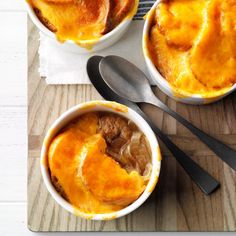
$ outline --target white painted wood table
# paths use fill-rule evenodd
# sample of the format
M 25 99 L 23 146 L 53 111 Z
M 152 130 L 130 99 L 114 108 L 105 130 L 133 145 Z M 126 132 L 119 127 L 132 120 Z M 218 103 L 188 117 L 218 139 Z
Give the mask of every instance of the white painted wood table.
M 26 88 L 27 74 L 27 15 L 24 9 L 24 0 L 0 0 L 0 7 L 0 70 L 1 74 L 0 97 L 0 156 L 1 160 L 0 169 L 0 236 L 19 235 L 34 235 L 27 228 L 26 217 L 27 219 L 27 200 L 26 195 L 27 189 L 26 185 L 27 153 L 27 92 Z M 54 234 L 42 234 L 45 235 L 56 235 Z M 69 235 L 67 234 L 59 234 L 62 235 Z

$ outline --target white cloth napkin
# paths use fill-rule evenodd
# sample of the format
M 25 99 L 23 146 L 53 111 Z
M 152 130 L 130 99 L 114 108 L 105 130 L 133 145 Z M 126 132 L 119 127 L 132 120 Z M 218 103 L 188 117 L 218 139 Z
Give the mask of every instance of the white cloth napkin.
M 133 63 L 146 73 L 146 69 L 142 49 L 142 34 L 144 21 L 138 20 L 132 22 L 127 32 L 117 43 L 110 47 L 106 49 L 93 54 L 86 55 L 82 55 L 71 53 L 66 52 L 61 50 L 54 46 L 53 42 L 41 33 L 40 36 L 40 45 L 39 49 L 40 61 L 40 67 L 39 71 L 41 76 L 46 78 L 47 84 L 90 84 L 89 78 L 88 78 L 86 70 L 86 64 L 88 59 L 93 55 L 99 55 L 103 56 L 110 55 L 117 55 L 125 58 Z

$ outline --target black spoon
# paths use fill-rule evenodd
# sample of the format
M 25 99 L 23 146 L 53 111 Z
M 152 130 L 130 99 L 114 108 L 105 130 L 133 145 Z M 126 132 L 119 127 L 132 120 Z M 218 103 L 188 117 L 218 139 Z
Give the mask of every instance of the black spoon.
M 158 137 L 161 139 L 171 152 L 176 159 L 193 180 L 205 194 L 210 194 L 214 191 L 220 186 L 219 182 L 210 175 L 181 150 L 164 134 L 162 132 L 142 111 L 138 106 L 138 105 L 123 98 L 118 95 L 111 90 L 106 84 L 103 80 L 99 72 L 99 64 L 103 57 L 97 56 L 93 56 L 88 60 L 87 65 L 87 72 L 91 82 L 104 99 L 118 102 L 123 104 L 131 108 L 141 115 L 149 124 Z
M 128 61 L 121 57 L 115 56 L 107 56 L 101 60 L 99 66 L 99 70 L 101 75 L 103 79 L 111 89 L 122 97 L 136 103 L 148 103 L 156 106 L 166 112 L 173 117 L 192 132 L 194 134 L 203 142 L 217 155 L 226 163 L 232 168 L 236 171 L 236 151 L 232 149 L 218 140 L 207 134 L 192 124 L 176 112 L 172 110 L 156 97 L 152 90 L 149 82 L 145 74 L 134 65 Z

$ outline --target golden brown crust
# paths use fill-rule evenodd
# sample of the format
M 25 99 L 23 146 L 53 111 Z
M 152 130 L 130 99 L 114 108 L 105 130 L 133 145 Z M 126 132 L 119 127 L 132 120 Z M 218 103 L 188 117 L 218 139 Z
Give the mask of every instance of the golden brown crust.
M 39 19 L 44 25 L 46 27 L 51 31 L 55 33 L 56 31 L 57 33 L 57 31 L 56 27 L 52 24 L 51 24 L 49 20 L 44 17 L 43 17 L 42 13 L 38 8 L 34 8 L 34 11 L 37 16 Z
M 82 160 L 80 168 L 80 174 L 82 178 L 84 183 L 89 190 L 95 197 L 101 201 L 109 204 L 113 204 L 121 206 L 125 206 L 128 205 L 138 198 L 145 188 L 145 184 L 141 175 L 140 175 L 135 171 L 128 174 L 118 163 L 108 156 L 105 153 L 106 144 L 104 139 L 100 135 L 96 135 L 88 141 L 85 148 L 86 152 L 86 156 Z
M 46 2 L 53 3 L 68 3 L 76 1 L 74 0 L 45 0 Z
M 124 18 L 133 8 L 135 3 L 135 0 L 112 0 L 113 4 L 112 18 L 113 26 L 114 27 L 116 27 Z
M 106 4 L 108 5 L 108 9 L 107 14 L 105 18 L 105 25 L 104 29 L 101 33 L 101 34 L 105 34 L 111 31 L 112 29 L 111 14 L 112 16 L 112 1 L 110 0 L 105 1 L 107 2 Z
M 64 199 L 68 201 L 68 198 L 63 188 L 60 184 L 56 176 L 52 175 L 51 174 L 51 179 L 52 183 L 56 190 Z
M 142 135 L 137 126 L 129 120 L 115 114 L 104 112 L 92 112 L 83 115 L 77 120 L 72 121 L 72 124 L 68 124 L 54 139 L 50 145 L 48 152 L 48 162 L 51 181 L 57 192 L 66 200 L 79 209 L 85 212 L 99 213 L 112 212 L 120 209 L 136 200 L 144 190 L 146 186 L 146 179 L 150 177 L 144 173 L 142 166 L 146 166 L 150 162 L 150 158 L 142 159 L 150 154 L 141 147 L 145 143 L 141 140 Z M 117 155 L 123 157 L 117 159 L 112 156 L 107 155 L 107 140 L 112 142 L 110 146 L 113 152 L 117 151 Z M 129 151 L 124 153 L 124 157 L 120 150 L 127 141 L 132 139 L 132 145 L 130 145 Z M 99 131 L 106 137 L 106 141 L 102 136 Z M 136 153 L 139 160 L 135 159 Z
M 150 36 L 147 40 L 149 55 L 158 70 L 170 84 L 176 96 L 185 97 L 192 96 L 192 94 L 200 94 L 205 97 L 215 97 L 224 94 L 236 81 L 236 52 L 235 42 L 236 38 L 236 29 L 234 26 L 236 15 L 236 0 L 208 0 L 210 1 L 200 0 L 196 1 L 192 0 L 172 0 L 170 1 L 163 1 L 157 5 L 153 19 L 150 18 L 152 24 L 149 32 Z
M 86 6 L 91 12 L 91 8 L 100 6 L 102 12 L 103 18 L 101 22 L 104 26 L 102 30 L 99 32 L 103 35 L 109 32 L 115 28 L 133 8 L 135 3 L 135 0 L 103 0 L 103 3 L 95 4 L 88 1 L 76 2 L 78 1 L 72 0 L 45 0 L 45 2 L 51 5 L 51 6 L 55 4 L 55 6 L 60 5 L 65 5 L 65 11 L 67 6 L 75 4 L 80 10 L 80 7 Z M 34 2 L 31 3 L 37 16 L 42 23 L 51 31 L 55 33 L 55 32 L 60 31 L 52 22 L 43 15 L 42 9 L 36 5 L 35 6 Z M 80 18 L 84 20 L 87 18 L 85 17 Z M 97 16 L 97 13 L 94 13 L 94 16 Z M 101 17 L 100 15 L 98 20 L 98 22 L 101 18 Z M 91 16 L 88 16 L 90 20 Z

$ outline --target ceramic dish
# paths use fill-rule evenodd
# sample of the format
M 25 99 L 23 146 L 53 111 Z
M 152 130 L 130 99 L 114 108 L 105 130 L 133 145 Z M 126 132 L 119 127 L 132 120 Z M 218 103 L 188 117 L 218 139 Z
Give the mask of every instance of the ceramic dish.
M 39 30 L 51 40 L 52 40 L 55 45 L 56 46 L 66 51 L 80 54 L 84 54 L 93 53 L 106 48 L 112 45 L 120 39 L 125 33 L 128 29 L 133 17 L 136 13 L 139 0 L 136 0 L 134 8 L 124 20 L 120 23 L 114 29 L 103 36 L 98 40 L 85 40 L 81 41 L 81 45 L 77 44 L 71 40 L 68 40 L 63 43 L 60 43 L 57 39 L 54 33 L 52 32 L 46 27 L 42 23 L 39 19 L 30 5 L 26 1 L 25 3 L 28 14 L 33 22 Z
M 41 152 L 41 159 L 40 163 L 41 167 L 41 171 L 43 178 L 45 184 L 48 190 L 57 203 L 62 207 L 73 214 L 87 219 L 98 220 L 109 220 L 121 217 L 127 215 L 133 211 L 145 202 L 154 189 L 158 180 L 159 175 L 161 166 L 161 156 L 158 142 L 152 130 L 145 120 L 141 116 L 131 109 L 123 105 L 114 102 L 104 101 L 92 101 L 75 106 L 70 109 L 59 117 L 52 125 L 48 131 L 44 140 Z M 115 113 L 128 119 L 134 122 L 147 138 L 148 142 L 150 143 L 151 153 L 151 159 L 152 169 L 151 173 L 150 178 L 143 193 L 139 197 L 139 198 L 132 203 L 126 207 L 116 212 L 109 213 L 105 214 L 91 214 L 82 212 L 77 210 L 58 193 L 54 187 L 51 181 L 48 165 L 47 158 L 48 149 L 50 144 L 52 140 L 57 134 L 60 130 L 73 120 L 79 116 L 86 113 L 95 111 L 110 112 Z
M 150 29 L 152 25 L 153 17 L 155 10 L 157 6 L 161 1 L 162 0 L 157 0 L 149 12 L 146 16 L 143 32 L 142 46 L 146 64 L 150 75 L 157 85 L 164 93 L 177 101 L 188 104 L 196 104 L 194 105 L 208 104 L 219 100 L 223 98 L 231 93 L 236 90 L 236 84 L 235 84 L 230 88 L 222 90 L 218 91 L 220 92 L 215 92 L 213 96 L 212 94 L 201 96 L 203 95 L 197 94 L 191 94 L 187 92 L 183 91 L 179 91 L 175 88 L 169 84 L 169 83 L 161 74 L 153 63 L 149 54 L 148 47 L 148 40 Z

